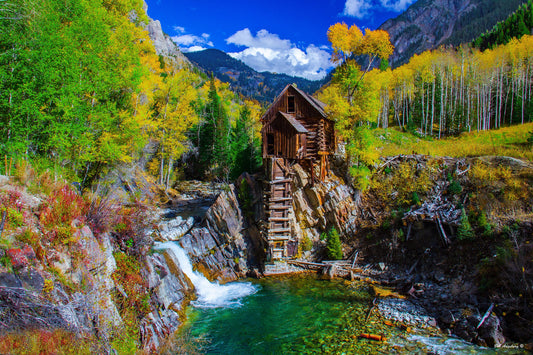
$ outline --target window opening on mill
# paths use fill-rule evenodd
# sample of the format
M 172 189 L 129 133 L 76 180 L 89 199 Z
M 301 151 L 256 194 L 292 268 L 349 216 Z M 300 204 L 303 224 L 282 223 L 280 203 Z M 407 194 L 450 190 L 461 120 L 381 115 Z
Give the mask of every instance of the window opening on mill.
M 267 139 L 267 155 L 273 155 L 275 154 L 274 143 L 274 134 L 270 133 L 269 133 L 266 135 Z
M 295 105 L 295 97 L 293 96 L 288 96 L 288 100 L 287 113 L 295 113 L 296 110 Z

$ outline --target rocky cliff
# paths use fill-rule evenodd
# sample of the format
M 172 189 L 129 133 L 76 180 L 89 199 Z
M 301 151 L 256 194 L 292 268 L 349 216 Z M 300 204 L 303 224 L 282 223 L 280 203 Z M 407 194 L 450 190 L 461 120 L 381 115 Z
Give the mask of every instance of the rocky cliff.
M 179 67 L 192 67 L 192 65 L 185 55 L 181 52 L 176 44 L 172 40 L 169 35 L 163 32 L 160 21 L 149 18 L 149 22 L 145 29 L 149 32 L 150 38 L 153 42 L 157 54 L 166 58 L 175 63 Z M 148 10 L 148 5 L 144 2 L 144 10 L 147 14 Z
M 498 22 L 504 19 L 518 7 L 525 0 L 511 0 L 507 1 L 489 0 L 419 0 L 399 16 L 384 23 L 378 28 L 389 32 L 392 44 L 396 47 L 394 53 L 390 59 L 390 63 L 395 67 L 408 62 L 412 55 L 447 44 L 458 45 L 462 43 L 468 43 L 478 36 L 494 26 Z
M 360 197 L 359 192 L 344 183 L 342 179 L 330 172 L 328 178 L 323 182 L 317 182 L 313 184 L 309 175 L 302 167 L 296 164 L 293 168 L 294 173 L 293 182 L 293 201 L 295 234 L 299 237 L 300 243 L 305 239 L 312 241 L 314 254 L 309 251 L 304 253 L 303 257 L 312 258 L 321 258 L 322 246 L 320 235 L 334 227 L 342 236 L 353 234 L 357 228 L 356 223 L 359 211 Z
M 182 271 L 176 256 L 169 250 L 150 252 L 156 239 L 162 241 L 177 241 L 187 253 L 195 266 L 213 280 L 224 281 L 234 280 L 244 275 L 247 269 L 247 251 L 245 238 L 242 234 L 243 220 L 234 187 L 221 192 L 202 219 L 176 217 L 171 219 L 163 219 L 163 212 L 150 211 L 151 222 L 143 225 L 129 241 L 121 242 L 123 222 L 117 222 L 119 226 L 105 232 L 100 231 L 94 217 L 83 213 L 70 220 L 82 200 L 67 185 L 52 194 L 71 196 L 73 203 L 52 205 L 50 195 L 29 193 L 28 188 L 11 178 L 0 176 L 0 222 L 6 216 L 0 227 L 0 312 L 2 316 L 2 333 L 29 329 L 44 330 L 60 329 L 98 340 L 95 351 L 105 353 L 111 352 L 117 333 L 128 331 L 129 315 L 136 312 L 141 315 L 139 336 L 142 348 L 153 353 L 166 343 L 184 321 L 183 308 L 194 297 L 194 288 Z M 122 190 L 114 193 L 115 201 L 105 205 L 118 214 L 137 213 L 124 198 L 130 193 L 144 195 L 140 181 L 134 181 L 123 176 Z M 58 221 L 53 225 L 47 222 L 50 216 L 58 216 L 67 224 Z M 134 243 L 142 243 L 145 252 L 136 253 Z

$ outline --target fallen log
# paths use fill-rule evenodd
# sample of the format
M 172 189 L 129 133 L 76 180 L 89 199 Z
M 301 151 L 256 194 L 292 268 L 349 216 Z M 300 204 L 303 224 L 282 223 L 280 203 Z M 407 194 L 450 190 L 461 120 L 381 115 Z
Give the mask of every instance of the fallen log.
M 355 254 L 354 259 L 353 257 L 353 261 L 351 267 L 353 269 L 355 265 L 359 252 L 358 250 Z
M 476 329 L 479 329 L 486 320 L 490 315 L 494 306 L 494 304 L 493 302 L 485 313 L 483 317 L 477 326 Z
M 365 320 L 365 324 L 367 322 L 372 312 L 375 308 L 376 307 L 376 303 L 377 297 L 375 297 L 372 302 L 372 306 L 371 307 L 367 313 Z
M 440 219 L 439 215 L 437 213 L 436 217 L 437 225 L 438 225 L 438 229 L 445 245 L 446 247 L 449 246 L 450 243 L 448 238 L 445 232 Z
M 362 333 L 361 332 L 360 337 L 372 340 L 381 341 L 386 341 L 386 339 L 383 335 L 379 335 L 366 333 Z

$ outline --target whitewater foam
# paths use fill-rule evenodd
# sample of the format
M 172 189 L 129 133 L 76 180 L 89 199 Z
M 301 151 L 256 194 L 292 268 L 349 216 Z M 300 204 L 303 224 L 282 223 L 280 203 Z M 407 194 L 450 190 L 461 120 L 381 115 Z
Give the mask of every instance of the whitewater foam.
M 192 264 L 185 250 L 179 246 L 176 242 L 166 242 L 164 243 L 156 243 L 154 248 L 161 250 L 168 250 L 178 262 L 180 267 L 183 272 L 190 280 L 194 286 L 198 297 L 192 304 L 197 307 L 204 308 L 237 307 L 242 305 L 241 300 L 245 297 L 256 293 L 258 288 L 249 282 L 234 282 L 221 285 L 217 282 L 211 282 L 201 273 L 193 270 Z

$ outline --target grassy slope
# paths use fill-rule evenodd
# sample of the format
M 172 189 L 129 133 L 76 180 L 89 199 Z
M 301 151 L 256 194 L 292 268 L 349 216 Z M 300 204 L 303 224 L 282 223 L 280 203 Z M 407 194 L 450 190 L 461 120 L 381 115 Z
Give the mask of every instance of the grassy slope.
M 533 149 L 531 145 L 527 143 L 527 140 L 533 130 L 533 123 L 503 128 L 496 130 L 478 132 L 464 133 L 457 137 L 451 137 L 443 139 L 420 138 L 408 133 L 402 132 L 396 129 L 380 129 L 375 131 L 375 134 L 378 139 L 382 156 L 391 156 L 401 154 L 410 154 L 414 153 L 435 156 L 466 157 L 490 155 L 493 156 L 508 156 L 533 161 Z

